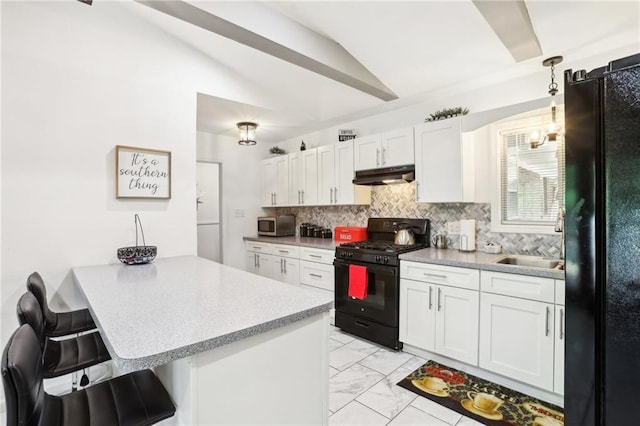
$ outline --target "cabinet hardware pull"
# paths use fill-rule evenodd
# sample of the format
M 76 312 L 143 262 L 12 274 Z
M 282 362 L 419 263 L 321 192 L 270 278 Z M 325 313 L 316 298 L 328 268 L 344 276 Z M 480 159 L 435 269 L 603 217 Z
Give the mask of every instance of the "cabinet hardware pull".
M 309 254 L 309 257 L 317 258 L 321 258 L 321 256 L 319 255 Z
M 282 275 L 284 273 L 283 262 L 284 259 L 282 257 L 280 260 L 281 272 Z
M 548 307 L 546 307 L 546 311 L 545 326 L 545 336 L 548 336 L 549 334 L 550 329 L 549 328 L 549 324 L 550 308 Z
M 438 291 L 438 311 L 442 310 L 441 309 L 441 289 L 439 286 Z
M 330 188 L 330 204 L 334 203 L 333 202 L 333 188 Z
M 432 308 L 432 293 L 433 287 L 431 286 L 429 286 L 429 302 L 428 307 L 429 305 L 429 310 L 433 309 Z
M 356 320 L 355 323 L 356 325 L 364 328 L 368 328 L 369 326 L 369 325 L 362 322 Z
M 419 201 L 420 192 L 419 191 L 419 182 L 416 181 L 416 201 Z
M 301 204 L 301 192 L 302 191 L 298 190 L 298 204 Z
M 289 253 L 289 251 L 285 250 L 277 250 L 281 253 Z
M 334 187 L 334 203 L 338 204 L 337 203 L 337 194 L 338 188 L 336 187 Z
M 260 268 L 260 259 L 259 254 L 256 254 L 257 258 L 257 267 Z
M 378 149 L 376 149 L 376 165 L 379 166 L 380 166 L 380 150 Z
M 386 163 L 386 157 L 385 159 L 386 149 L 384 148 L 382 148 L 382 157 L 381 155 L 382 161 L 382 165 L 385 165 Z
M 434 274 L 428 273 L 423 273 L 424 276 L 436 278 L 446 279 L 448 277 L 445 275 Z
M 278 204 L 277 203 L 277 193 L 274 192 L 274 205 Z
M 559 338 L 561 341 L 564 337 L 564 318 L 563 320 L 564 314 L 563 309 L 560 309 L 560 334 Z
M 310 275 L 310 276 L 318 278 L 322 278 L 322 275 L 314 274 L 312 273 L 308 275 Z
M 257 255 L 258 254 L 254 253 L 254 266 L 256 269 L 258 265 L 257 260 Z
M 287 262 L 286 258 L 283 259 L 284 267 L 284 274 L 287 274 Z
M 304 190 L 301 190 L 301 200 L 302 200 L 301 204 L 304 204 Z

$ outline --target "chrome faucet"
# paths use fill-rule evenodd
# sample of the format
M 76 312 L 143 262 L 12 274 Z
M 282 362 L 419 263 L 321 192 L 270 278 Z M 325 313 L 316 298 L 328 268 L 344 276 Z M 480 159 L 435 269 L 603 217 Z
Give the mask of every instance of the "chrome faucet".
M 561 236 L 560 259 L 564 260 L 565 256 L 565 223 L 564 225 L 565 217 L 565 212 L 564 208 L 559 208 L 556 222 L 554 228 L 555 232 L 560 232 Z

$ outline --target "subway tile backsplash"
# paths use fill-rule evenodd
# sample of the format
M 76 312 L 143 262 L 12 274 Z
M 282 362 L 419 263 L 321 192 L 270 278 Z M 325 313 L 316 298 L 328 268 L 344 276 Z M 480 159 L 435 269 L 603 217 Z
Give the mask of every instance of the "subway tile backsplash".
M 366 226 L 368 217 L 389 217 L 428 218 L 431 222 L 431 234 L 446 234 L 448 222 L 457 221 L 461 219 L 476 219 L 476 242 L 478 251 L 488 242 L 500 243 L 503 247 L 503 253 L 515 253 L 554 257 L 558 257 L 560 253 L 560 235 L 537 234 L 497 233 L 491 231 L 491 204 L 481 203 L 416 204 L 415 199 L 415 183 L 409 184 L 372 186 L 372 201 L 370 206 L 331 206 L 278 208 L 276 213 L 295 213 L 297 225 L 306 222 L 333 229 L 337 226 Z M 458 248 L 458 238 L 452 238 L 451 248 Z

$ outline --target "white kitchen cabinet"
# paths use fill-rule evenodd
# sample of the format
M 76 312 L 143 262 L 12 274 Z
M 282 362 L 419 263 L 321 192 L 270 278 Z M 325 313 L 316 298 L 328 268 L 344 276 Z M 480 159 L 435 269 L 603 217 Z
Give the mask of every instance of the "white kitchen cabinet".
M 300 258 L 301 262 L 300 269 L 300 283 L 306 285 L 334 293 L 334 285 L 335 277 L 333 264 L 334 256 L 334 250 L 319 249 L 307 247 L 301 247 L 300 252 Z
M 287 245 L 274 245 L 272 248 L 273 257 L 272 272 L 272 277 L 277 280 L 291 284 L 298 285 L 300 284 L 300 271 L 299 248 L 300 247 Z
M 555 308 L 556 312 L 555 325 L 554 369 L 554 392 L 560 394 L 564 394 L 564 378 L 565 370 L 564 366 L 565 358 L 565 318 L 566 314 L 565 305 L 565 280 L 555 280 L 556 291 Z
M 273 247 L 271 244 L 260 242 L 245 242 L 246 256 L 246 260 L 245 267 L 246 271 L 254 273 L 269 278 L 273 278 L 273 272 L 274 256 L 271 255 Z
M 284 155 L 262 161 L 262 177 L 264 186 L 262 203 L 263 207 L 285 206 L 289 205 L 289 157 Z
M 478 271 L 469 269 L 402 261 L 401 266 L 399 335 L 402 342 L 415 347 L 440 354 L 469 364 L 478 365 L 478 333 L 479 275 Z
M 379 134 L 357 138 L 353 140 L 354 144 L 355 160 L 354 159 L 355 170 L 366 170 L 371 169 L 414 164 L 415 160 L 414 151 L 414 131 L 412 127 L 397 129 Z
M 323 205 L 339 205 L 370 204 L 371 200 L 371 186 L 354 185 L 352 181 L 354 177 L 354 156 L 353 139 L 335 144 L 318 147 L 318 204 Z
M 554 320 L 555 312 L 553 304 L 483 292 L 480 299 L 480 340 L 479 363 L 480 367 L 553 392 L 554 372 Z
M 462 136 L 461 123 L 462 118 L 457 117 L 444 120 L 426 123 L 415 127 L 415 153 L 416 201 L 428 203 L 455 202 L 473 202 L 475 195 L 475 152 L 473 140 L 471 135 Z
M 289 165 L 289 205 L 318 205 L 318 148 L 294 153 L 288 155 Z

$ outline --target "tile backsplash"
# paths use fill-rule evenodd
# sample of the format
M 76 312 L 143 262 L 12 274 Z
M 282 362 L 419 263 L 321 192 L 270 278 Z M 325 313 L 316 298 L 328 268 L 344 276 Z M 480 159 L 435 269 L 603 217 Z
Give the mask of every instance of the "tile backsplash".
M 491 231 L 491 204 L 481 203 L 416 204 L 415 199 L 415 183 L 410 184 L 372 186 L 372 201 L 370 206 L 330 206 L 277 208 L 277 214 L 290 213 L 295 214 L 297 225 L 305 222 L 333 229 L 337 226 L 366 226 L 368 217 L 387 217 L 428 218 L 431 223 L 431 235 L 447 233 L 447 223 L 464 219 L 476 219 L 476 244 L 479 251 L 486 243 L 492 242 L 502 244 L 504 253 L 515 253 L 554 257 L 559 257 L 561 235 L 537 234 L 497 233 Z M 458 238 L 452 238 L 451 248 L 458 248 Z

